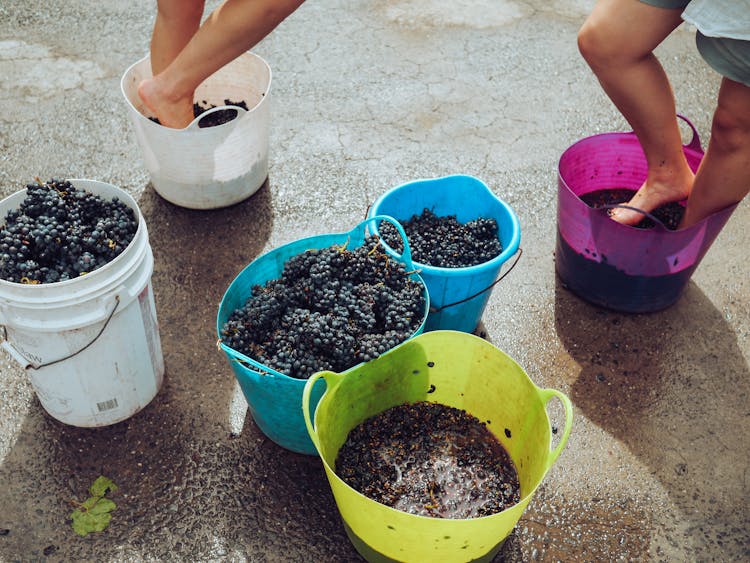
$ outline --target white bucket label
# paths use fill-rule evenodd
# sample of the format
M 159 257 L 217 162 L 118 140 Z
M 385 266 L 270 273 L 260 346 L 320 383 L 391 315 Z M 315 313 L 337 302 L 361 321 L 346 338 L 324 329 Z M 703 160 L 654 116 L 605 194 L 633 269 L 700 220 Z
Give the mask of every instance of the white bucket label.
M 118 402 L 116 398 L 106 401 L 97 403 L 98 412 L 102 412 L 114 409 L 118 407 Z

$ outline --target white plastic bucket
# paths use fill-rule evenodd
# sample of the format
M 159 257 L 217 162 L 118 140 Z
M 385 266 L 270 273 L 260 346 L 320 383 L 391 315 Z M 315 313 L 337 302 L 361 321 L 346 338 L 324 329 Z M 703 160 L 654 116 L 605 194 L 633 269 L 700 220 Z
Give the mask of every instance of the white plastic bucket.
M 146 406 L 156 395 L 163 381 L 164 366 L 151 282 L 153 258 L 145 222 L 134 199 L 124 191 L 112 185 L 91 180 L 71 179 L 73 185 L 106 199 L 117 197 L 135 211 L 139 225 L 134 238 L 125 250 L 113 260 L 100 268 L 78 278 L 49 284 L 27 285 L 0 280 L 0 322 L 5 337 L 1 345 L 27 371 L 32 385 L 44 409 L 54 418 L 64 423 L 81 427 L 97 427 L 116 423 L 128 418 Z M 3 224 L 8 211 L 18 208 L 27 195 L 24 189 L 0 201 L 0 220 Z
M 249 197 L 261 187 L 268 175 L 268 163 L 271 69 L 262 58 L 248 51 L 206 79 L 196 90 L 194 100 L 202 105 L 236 108 L 237 117 L 226 123 L 212 127 L 198 128 L 201 116 L 185 129 L 175 129 L 162 126 L 149 119 L 152 115 L 138 96 L 137 88 L 141 81 L 152 76 L 150 61 L 148 56 L 133 64 L 123 75 L 121 85 L 139 146 L 154 189 L 165 199 L 179 206 L 195 209 L 215 209 L 235 204 Z M 226 106 L 225 100 L 247 103 L 248 111 L 236 106 Z

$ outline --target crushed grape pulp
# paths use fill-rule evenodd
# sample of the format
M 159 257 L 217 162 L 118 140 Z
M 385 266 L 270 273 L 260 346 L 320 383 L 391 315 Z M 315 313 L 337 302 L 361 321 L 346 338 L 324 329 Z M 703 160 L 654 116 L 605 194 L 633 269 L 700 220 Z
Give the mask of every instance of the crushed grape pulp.
M 352 430 L 338 453 L 335 465 L 336 474 L 349 485 L 371 499 L 404 512 L 431 517 L 458 519 L 476 518 L 501 512 L 520 501 L 520 487 L 516 468 L 498 439 L 475 417 L 465 411 L 437 403 L 418 402 L 396 406 L 370 418 Z
M 629 201 L 635 193 L 635 190 L 624 188 L 614 188 L 612 189 L 598 190 L 579 196 L 582 201 L 591 207 L 598 208 L 608 205 L 617 204 L 623 204 Z M 667 229 L 676 230 L 684 214 L 685 208 L 678 202 L 672 202 L 661 206 L 654 210 L 651 214 L 662 222 Z M 654 222 L 644 215 L 644 219 L 634 226 L 644 230 L 655 226 Z

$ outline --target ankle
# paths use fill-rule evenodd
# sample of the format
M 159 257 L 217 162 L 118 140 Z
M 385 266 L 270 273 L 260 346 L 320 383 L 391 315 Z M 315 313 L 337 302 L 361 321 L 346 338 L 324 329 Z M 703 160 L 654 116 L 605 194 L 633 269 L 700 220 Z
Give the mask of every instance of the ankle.
M 661 166 L 654 168 L 650 167 L 645 184 L 651 186 L 660 186 L 675 189 L 683 189 L 689 192 L 694 179 L 694 174 L 686 162 L 684 166 L 672 167 Z

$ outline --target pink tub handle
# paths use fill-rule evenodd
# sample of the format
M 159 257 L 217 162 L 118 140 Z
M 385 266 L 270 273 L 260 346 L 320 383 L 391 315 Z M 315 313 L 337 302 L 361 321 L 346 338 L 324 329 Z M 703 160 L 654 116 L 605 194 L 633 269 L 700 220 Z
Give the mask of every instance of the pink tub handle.
M 681 114 L 677 114 L 677 117 L 685 122 L 689 126 L 693 133 L 693 136 L 691 140 L 688 144 L 684 146 L 695 151 L 702 153 L 704 152 L 701 143 L 698 132 L 696 128 L 690 120 Z
M 636 207 L 624 204 L 606 204 L 599 207 L 607 212 L 612 209 L 619 208 L 627 209 L 638 212 L 642 214 L 654 222 L 657 228 L 661 227 L 661 229 L 666 232 L 670 230 L 664 225 L 664 223 L 652 214 L 641 209 Z

